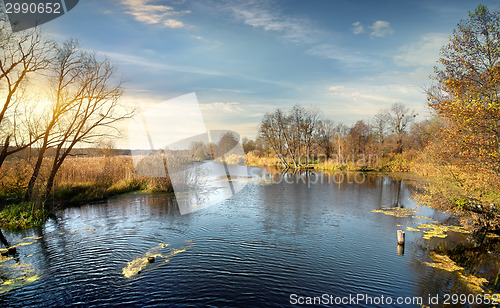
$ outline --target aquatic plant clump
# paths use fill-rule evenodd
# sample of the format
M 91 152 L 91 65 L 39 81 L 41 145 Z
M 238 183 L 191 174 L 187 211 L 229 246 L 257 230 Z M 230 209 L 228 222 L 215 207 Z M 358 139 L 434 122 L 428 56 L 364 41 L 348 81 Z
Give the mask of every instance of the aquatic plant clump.
M 418 211 L 415 209 L 406 208 L 402 208 L 396 207 L 398 208 L 383 208 L 379 210 L 375 209 L 371 211 L 374 213 L 381 213 L 387 215 L 398 217 L 407 217 L 416 215 Z
M 9 249 L 11 250 L 18 247 L 30 245 L 43 237 L 30 236 L 32 237 L 26 237 L 14 245 L 8 247 L 10 248 L 0 249 L 1 256 L 0 257 L 0 272 L 2 273 L 2 277 L 0 277 L 0 295 L 9 291 L 15 288 L 20 287 L 40 279 L 41 278 L 35 269 L 28 263 L 20 263 L 18 259 L 8 255 Z M 30 258 L 31 255 L 25 256 Z
M 454 232 L 465 233 L 469 233 L 469 231 L 468 231 L 463 228 L 458 226 L 449 225 L 438 225 L 437 223 L 433 223 L 427 224 L 420 223 L 418 227 L 419 229 L 424 230 L 424 239 L 429 239 L 432 237 L 443 238 L 448 237 L 446 233 L 450 231 Z
M 123 268 L 122 273 L 125 278 L 129 278 L 140 273 L 151 263 L 149 258 L 153 258 L 155 259 L 159 258 L 164 259 L 165 264 L 166 263 L 170 262 L 170 258 L 182 252 L 184 252 L 188 249 L 192 248 L 192 242 L 190 241 L 187 246 L 182 247 L 178 249 L 172 249 L 167 253 L 162 253 L 161 251 L 169 247 L 170 244 L 165 244 L 161 243 L 147 251 L 146 253 L 139 257 L 127 263 L 127 266 Z
M 424 233 L 423 239 L 429 239 L 433 237 L 438 238 L 443 238 L 448 237 L 446 233 L 450 231 L 454 232 L 465 233 L 471 233 L 460 226 L 448 225 L 441 225 L 436 221 L 432 221 L 429 223 L 419 223 L 416 229 L 407 225 L 406 231 L 416 232 L 423 231 Z M 377 213 L 381 213 L 387 215 L 398 217 L 411 217 L 416 219 L 425 220 L 431 220 L 431 218 L 424 216 L 418 216 L 416 215 L 418 211 L 414 209 L 396 208 L 383 208 L 379 210 L 372 210 L 372 212 Z
M 483 287 L 489 282 L 487 279 L 475 276 L 471 274 L 464 274 L 464 268 L 459 266 L 452 260 L 447 256 L 438 254 L 433 252 L 429 255 L 434 262 L 433 263 L 427 262 L 421 262 L 428 266 L 443 270 L 450 272 L 457 272 L 461 281 L 473 292 L 478 293 L 484 292 Z

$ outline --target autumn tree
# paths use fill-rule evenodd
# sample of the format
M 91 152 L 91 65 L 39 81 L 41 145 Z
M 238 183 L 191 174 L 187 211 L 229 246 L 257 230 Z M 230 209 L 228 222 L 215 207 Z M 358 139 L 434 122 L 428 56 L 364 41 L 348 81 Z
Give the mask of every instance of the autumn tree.
M 242 145 L 245 153 L 248 153 L 253 151 L 256 150 L 256 141 L 248 139 L 247 137 L 243 137 L 242 140 Z
M 367 147 L 371 137 L 371 132 L 370 127 L 363 121 L 361 120 L 356 122 L 354 126 L 350 128 L 347 138 L 348 138 L 348 144 L 350 145 L 351 153 L 354 157 L 360 154 L 366 153 Z
M 343 159 L 343 158 L 346 154 L 344 150 L 345 150 L 347 146 L 346 143 L 346 139 L 349 129 L 346 125 L 342 123 L 339 123 L 335 125 L 335 142 L 334 140 L 336 151 L 337 149 L 337 158 L 339 163 L 341 163 Z
M 469 12 L 469 18 L 461 21 L 453 32 L 449 43 L 442 47 L 440 54 L 441 67 L 436 67 L 434 78 L 436 85 L 428 90 L 429 105 L 441 120 L 442 125 L 433 144 L 433 155 L 437 163 L 445 167 L 450 176 L 450 182 L 460 191 L 459 196 L 450 197 L 455 208 L 470 213 L 479 225 L 488 228 L 500 228 L 500 218 L 498 214 L 498 203 L 500 175 L 500 102 L 498 96 L 500 88 L 500 12 L 490 12 L 485 6 L 479 5 L 475 12 Z

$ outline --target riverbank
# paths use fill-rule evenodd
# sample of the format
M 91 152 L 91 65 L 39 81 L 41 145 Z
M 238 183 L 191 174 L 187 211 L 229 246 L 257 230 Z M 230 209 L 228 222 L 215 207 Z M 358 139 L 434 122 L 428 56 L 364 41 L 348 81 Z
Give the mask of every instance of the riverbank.
M 135 173 L 131 156 L 116 156 L 76 157 L 67 159 L 58 174 L 52 192 L 47 200 L 41 199 L 44 189 L 42 184 L 36 186 L 34 202 L 22 202 L 28 180 L 31 173 L 30 162 L 25 160 L 10 161 L 4 168 L 5 172 L 0 176 L 0 229 L 24 229 L 43 224 L 48 216 L 62 206 L 73 205 L 100 200 L 104 200 L 110 197 L 135 191 L 154 192 L 173 192 L 170 181 L 165 178 L 149 178 L 140 176 Z M 48 168 L 47 163 L 43 167 Z

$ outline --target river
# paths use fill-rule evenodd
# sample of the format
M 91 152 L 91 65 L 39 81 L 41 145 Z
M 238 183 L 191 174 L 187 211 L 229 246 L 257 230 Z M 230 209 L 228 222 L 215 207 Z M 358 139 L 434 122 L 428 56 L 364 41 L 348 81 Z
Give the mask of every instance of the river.
M 15 258 L 0 263 L 2 280 L 14 273 L 16 265 L 37 278 L 0 295 L 0 307 L 95 307 L 118 306 L 133 307 L 177 307 L 192 306 L 237 307 L 291 306 L 316 298 L 318 306 L 330 306 L 336 299 L 339 307 L 420 307 L 414 302 L 405 305 L 388 304 L 380 299 L 396 301 L 397 297 L 409 301 L 421 296 L 425 305 L 430 296 L 440 296 L 457 288 L 457 274 L 428 266 L 430 244 L 448 240 L 439 238 L 422 239 L 423 232 L 407 232 L 404 252 L 398 250 L 395 231 L 430 220 L 445 221 L 448 216 L 428 208 L 418 206 L 408 185 L 403 181 L 387 176 L 360 175 L 341 178 L 319 173 L 276 175 L 265 169 L 256 169 L 260 177 L 251 181 L 231 198 L 182 216 L 173 195 L 136 193 L 119 196 L 105 201 L 64 209 L 42 227 L 18 233 L 5 233 L 12 243 L 27 243 L 18 246 Z M 395 207 L 415 210 L 419 213 L 399 217 L 375 211 Z M 147 256 L 155 256 L 155 263 L 143 263 Z M 363 296 L 365 300 L 353 304 L 352 299 Z

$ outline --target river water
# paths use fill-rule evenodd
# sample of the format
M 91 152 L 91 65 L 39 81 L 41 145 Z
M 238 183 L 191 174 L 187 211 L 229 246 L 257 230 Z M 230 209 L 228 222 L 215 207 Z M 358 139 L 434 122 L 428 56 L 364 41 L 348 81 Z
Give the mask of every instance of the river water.
M 422 262 L 429 261 L 429 240 L 422 239 L 422 232 L 406 232 L 405 254 L 397 253 L 396 231 L 423 220 L 416 216 L 426 216 L 433 220 L 444 221 L 447 216 L 425 207 L 418 207 L 409 188 L 404 181 L 385 176 L 332 177 L 319 174 L 278 176 L 260 170 L 260 179 L 251 181 L 236 195 L 224 201 L 181 216 L 173 195 L 134 193 L 116 197 L 106 201 L 65 209 L 40 228 L 5 235 L 13 243 L 28 243 L 18 246 L 15 258 L 0 264 L 2 279 L 12 273 L 5 271 L 9 262 L 29 269 L 29 275 L 36 274 L 39 279 L 0 294 L 0 307 L 98 307 L 113 306 L 136 307 L 181 307 L 185 306 L 246 307 L 289 306 L 311 297 L 345 298 L 342 307 L 419 307 L 415 302 L 409 305 L 383 304 L 379 298 L 422 297 L 425 305 L 429 296 L 449 292 L 455 274 L 427 266 Z M 384 207 L 416 208 L 421 213 L 412 216 L 398 217 L 372 212 Z M 142 264 L 140 273 L 129 267 L 131 274 L 125 275 L 129 262 L 153 255 L 157 258 L 153 264 Z M 356 305 L 345 301 L 350 296 L 372 297 L 372 302 L 360 301 Z M 323 301 L 317 306 L 327 306 L 332 303 Z

